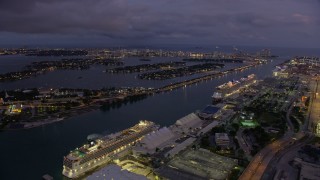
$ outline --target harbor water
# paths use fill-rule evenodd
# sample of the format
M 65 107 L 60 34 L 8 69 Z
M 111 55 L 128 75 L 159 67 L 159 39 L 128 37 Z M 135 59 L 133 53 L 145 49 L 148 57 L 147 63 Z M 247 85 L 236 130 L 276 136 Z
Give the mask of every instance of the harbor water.
M 233 79 L 238 79 L 253 73 L 257 75 L 259 80 L 272 75 L 272 71 L 276 65 L 283 62 L 289 58 L 279 58 L 268 63 L 240 72 L 233 73 L 225 76 L 171 91 L 161 94 L 156 94 L 145 99 L 131 104 L 127 104 L 117 108 L 106 111 L 97 110 L 77 116 L 55 123 L 31 129 L 12 131 L 6 131 L 0 132 L 0 151 L 1 155 L 0 178 L 4 180 L 11 179 L 40 179 L 42 175 L 49 174 L 56 179 L 63 179 L 62 173 L 62 166 L 63 156 L 68 154 L 73 149 L 80 146 L 85 142 L 88 135 L 95 133 L 112 133 L 132 126 L 140 120 L 150 120 L 162 126 L 168 126 L 174 123 L 178 119 L 190 113 L 202 108 L 211 103 L 211 96 L 215 87 Z M 1 89 L 22 88 L 26 86 L 23 81 L 10 83 L 0 84 Z M 58 75 L 49 80 L 45 78 L 42 81 L 52 82 L 55 80 L 61 83 Z M 90 88 L 101 88 L 101 84 L 98 80 L 97 84 L 90 86 Z M 118 79 L 113 79 L 110 85 L 118 83 L 122 81 Z M 156 81 L 149 84 L 139 84 L 142 86 L 150 86 L 158 83 Z M 80 73 L 73 77 L 81 76 L 86 76 L 80 81 L 84 81 L 87 76 Z M 90 69 L 91 74 L 102 70 L 101 68 L 97 71 Z M 30 84 L 29 82 L 30 87 L 44 84 Z M 74 87 L 78 87 L 77 82 L 72 84 Z M 33 82 L 33 78 L 25 80 Z M 35 83 L 42 82 L 38 79 Z M 89 80 L 88 85 L 93 84 Z M 53 86 L 58 84 L 49 84 Z M 124 81 L 129 79 L 124 78 Z M 35 79 L 44 77 L 37 77 Z M 85 86 L 86 84 L 80 85 Z

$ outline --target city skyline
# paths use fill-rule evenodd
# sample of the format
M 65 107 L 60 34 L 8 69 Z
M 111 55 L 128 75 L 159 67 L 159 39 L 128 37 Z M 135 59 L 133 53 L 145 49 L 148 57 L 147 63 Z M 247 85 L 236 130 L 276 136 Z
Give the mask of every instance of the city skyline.
M 53 1 L 27 0 L 22 2 L 14 1 L 0 2 L 0 37 L 1 41 L 0 46 L 21 46 L 25 45 L 56 46 L 95 46 L 99 47 L 106 46 L 137 46 L 178 45 L 241 45 L 262 46 L 295 47 L 318 48 L 320 25 L 320 14 L 317 10 L 320 4 L 318 0 L 302 1 L 269 1 L 263 0 L 258 2 L 250 0 L 230 1 L 217 0 L 213 1 L 196 1 L 192 0 L 182 1 L 146 1 L 142 0 L 131 2 L 126 0 L 108 1 L 97 0 L 93 1 L 82 0 L 78 1 Z

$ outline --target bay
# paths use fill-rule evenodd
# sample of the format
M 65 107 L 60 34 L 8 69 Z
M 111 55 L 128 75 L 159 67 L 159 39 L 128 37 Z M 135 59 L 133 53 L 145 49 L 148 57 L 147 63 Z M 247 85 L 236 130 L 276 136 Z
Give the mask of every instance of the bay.
M 36 128 L 25 130 L 0 132 L 0 143 L 2 158 L 1 157 L 0 179 L 39 179 L 42 175 L 47 173 L 53 176 L 57 179 L 62 179 L 61 173 L 63 156 L 68 154 L 69 151 L 80 146 L 85 142 L 88 135 L 94 133 L 100 133 L 104 132 L 109 133 L 115 132 L 129 127 L 144 119 L 152 121 L 163 126 L 168 126 L 174 123 L 178 119 L 198 109 L 204 108 L 206 105 L 211 103 L 211 97 L 213 90 L 216 86 L 233 79 L 237 79 L 248 74 L 255 73 L 261 78 L 271 75 L 272 70 L 276 64 L 283 61 L 274 61 L 268 64 L 259 66 L 242 72 L 231 74 L 226 76 L 172 91 L 167 93 L 159 94 L 149 97 L 144 100 L 131 104 L 124 105 L 118 109 L 114 109 L 105 112 L 98 110 L 68 119 L 64 121 Z

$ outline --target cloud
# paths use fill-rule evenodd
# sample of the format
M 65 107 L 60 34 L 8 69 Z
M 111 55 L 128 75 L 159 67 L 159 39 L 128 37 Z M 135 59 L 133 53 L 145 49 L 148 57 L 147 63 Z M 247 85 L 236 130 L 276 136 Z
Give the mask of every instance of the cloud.
M 313 20 L 312 19 L 310 16 L 303 15 L 298 13 L 296 13 L 292 15 L 294 18 L 295 19 L 299 22 L 301 22 L 305 24 L 309 24 L 312 23 Z
M 210 43 L 222 43 L 261 44 L 265 43 L 274 44 L 292 44 L 294 38 L 298 41 L 310 44 L 316 43 L 319 38 L 316 33 L 319 29 L 320 16 L 318 11 L 319 1 L 313 0 L 308 1 L 290 0 L 263 0 L 259 1 L 251 0 L 164 0 L 160 1 L 150 0 L 48 0 L 16 0 L 0 1 L 0 34 L 8 33 L 47 37 L 51 36 L 65 38 L 66 36 L 84 38 L 95 36 L 108 39 L 109 42 L 114 41 L 126 43 L 142 42 L 149 43 L 177 41 L 195 43 L 201 42 Z M 301 34 L 307 34 L 306 36 L 300 37 Z M 7 36 L 7 41 L 11 38 Z

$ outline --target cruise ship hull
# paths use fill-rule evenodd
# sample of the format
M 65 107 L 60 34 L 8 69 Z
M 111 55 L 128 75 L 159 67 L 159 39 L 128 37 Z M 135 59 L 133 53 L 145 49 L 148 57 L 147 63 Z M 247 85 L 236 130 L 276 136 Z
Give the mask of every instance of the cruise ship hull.
M 222 102 L 222 98 L 212 98 L 212 104 L 214 105 L 218 104 Z
M 71 169 L 64 166 L 62 174 L 67 177 L 73 179 L 81 177 L 85 175 L 85 173 L 87 173 L 93 170 L 110 162 L 113 160 L 118 158 L 118 156 L 117 156 L 106 155 L 101 158 L 94 160 L 91 161 L 84 165 L 77 168 Z M 127 148 L 120 152 L 117 152 L 117 155 L 123 155 L 128 153 L 128 148 Z
M 86 173 L 91 171 L 115 159 L 118 159 L 126 155 L 134 144 L 138 142 L 146 135 L 160 128 L 152 122 L 146 121 L 140 121 L 140 123 L 130 128 L 117 133 L 113 134 L 94 140 L 87 144 L 70 152 L 67 156 L 64 157 L 62 174 L 69 178 L 77 178 L 82 177 Z
M 220 102 L 226 97 L 237 92 L 242 88 L 248 85 L 250 85 L 256 81 L 256 77 L 253 73 L 246 78 L 242 78 L 244 79 L 239 81 L 233 82 L 229 82 L 221 85 L 217 87 L 212 97 L 212 104 L 216 104 Z
M 72 179 L 81 177 L 82 176 L 87 172 L 92 170 L 104 164 L 108 163 L 111 159 L 112 158 L 106 158 L 100 161 L 98 161 L 91 166 L 86 166 L 86 167 L 82 169 L 78 169 L 77 171 L 71 170 L 73 169 L 68 169 L 64 167 L 63 170 L 62 174 L 67 177 Z

